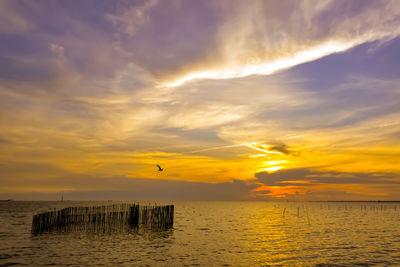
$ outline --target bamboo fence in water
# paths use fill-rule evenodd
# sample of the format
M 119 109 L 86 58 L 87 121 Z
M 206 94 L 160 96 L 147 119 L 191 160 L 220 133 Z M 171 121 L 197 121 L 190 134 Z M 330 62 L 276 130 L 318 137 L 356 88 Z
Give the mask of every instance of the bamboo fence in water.
M 81 207 L 70 207 L 55 211 L 50 211 L 34 215 L 32 222 L 32 234 L 36 235 L 54 231 L 62 232 L 77 231 L 97 232 L 101 233 L 126 231 L 151 230 L 156 231 L 165 230 L 173 227 L 174 209 L 174 205 L 156 206 L 141 206 L 137 204 L 113 204 L 115 205 L 103 206 Z

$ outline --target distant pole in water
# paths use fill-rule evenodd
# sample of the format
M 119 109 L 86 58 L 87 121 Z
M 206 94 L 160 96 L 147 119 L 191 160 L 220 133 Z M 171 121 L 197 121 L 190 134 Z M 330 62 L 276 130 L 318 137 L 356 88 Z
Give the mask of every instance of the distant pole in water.
M 286 208 L 285 207 L 283 213 L 282 217 L 286 216 L 285 215 Z
M 165 169 L 161 168 L 158 164 L 155 165 L 158 167 L 158 171 L 163 171 Z

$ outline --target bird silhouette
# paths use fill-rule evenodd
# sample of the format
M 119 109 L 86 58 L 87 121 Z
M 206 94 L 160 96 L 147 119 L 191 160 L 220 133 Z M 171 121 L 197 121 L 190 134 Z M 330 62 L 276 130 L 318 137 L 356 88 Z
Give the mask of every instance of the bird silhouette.
M 155 165 L 158 167 L 158 171 L 163 171 L 163 167 L 162 169 L 158 164 Z

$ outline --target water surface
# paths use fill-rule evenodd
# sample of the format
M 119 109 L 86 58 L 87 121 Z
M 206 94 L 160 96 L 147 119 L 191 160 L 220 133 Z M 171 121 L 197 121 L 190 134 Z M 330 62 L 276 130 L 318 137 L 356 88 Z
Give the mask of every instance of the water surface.
M 67 266 L 108 266 L 112 265 L 139 266 L 299 266 L 390 266 L 400 266 L 400 203 L 393 203 L 317 202 L 313 203 L 307 202 L 179 202 L 175 203 L 175 218 L 174 229 L 162 232 L 134 234 L 94 234 L 80 232 L 34 236 L 30 234 L 31 222 L 33 214 L 51 209 L 72 206 L 105 204 L 100 202 L 32 202 L 13 201 L 0 203 L 0 266 L 17 265 L 42 266 L 48 265 Z

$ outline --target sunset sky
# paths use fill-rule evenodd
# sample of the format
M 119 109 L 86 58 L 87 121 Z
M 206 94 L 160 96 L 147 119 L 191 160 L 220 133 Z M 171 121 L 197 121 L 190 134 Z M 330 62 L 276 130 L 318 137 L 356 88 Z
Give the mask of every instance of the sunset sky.
M 171 1 L 167 0 L 131 1 L 14 1 L 0 0 L 0 199 L 50 199 L 96 199 L 283 200 L 400 200 L 400 1 L 350 0 L 336 1 L 312 0 L 258 1 Z M 161 165 L 165 170 L 159 173 L 155 164 Z

